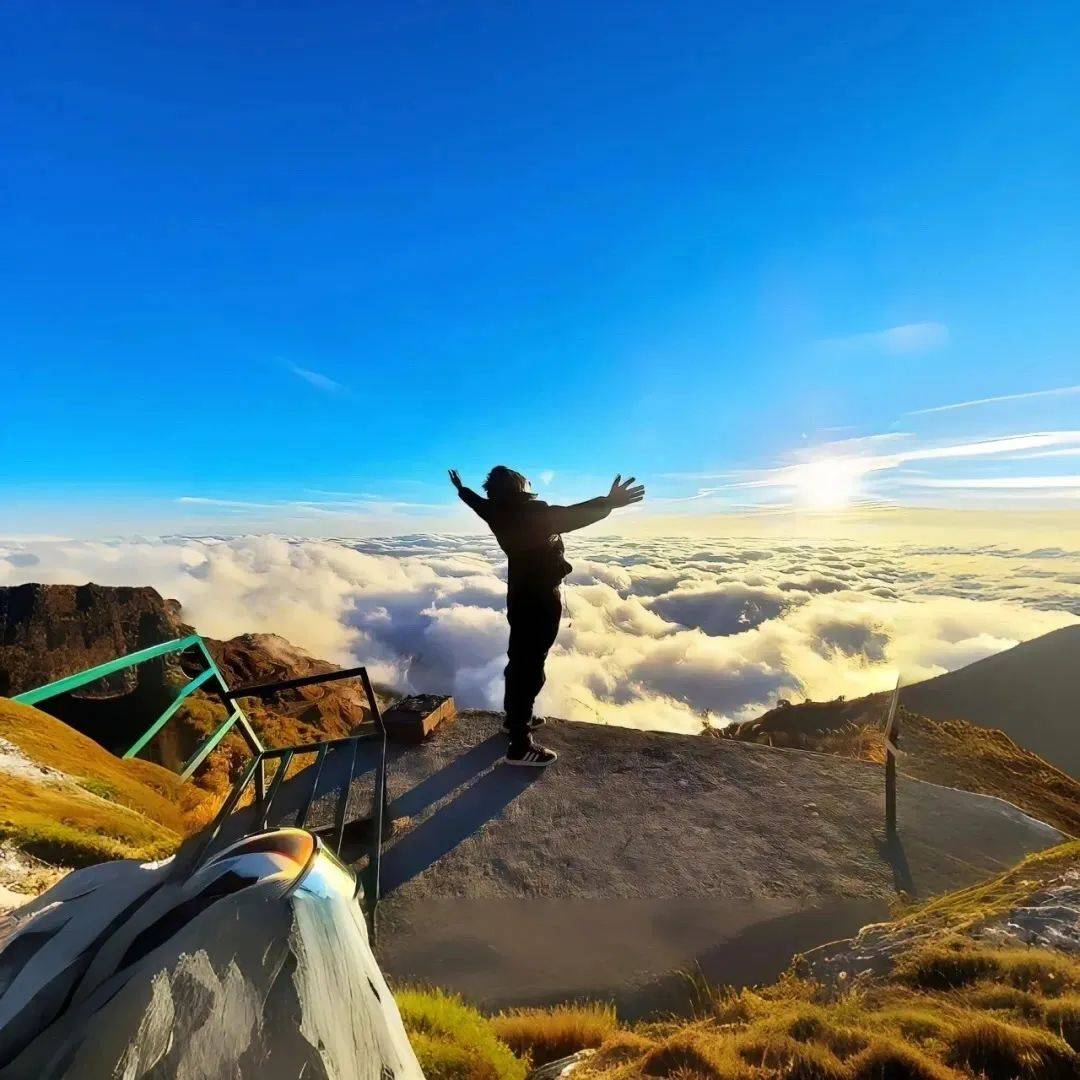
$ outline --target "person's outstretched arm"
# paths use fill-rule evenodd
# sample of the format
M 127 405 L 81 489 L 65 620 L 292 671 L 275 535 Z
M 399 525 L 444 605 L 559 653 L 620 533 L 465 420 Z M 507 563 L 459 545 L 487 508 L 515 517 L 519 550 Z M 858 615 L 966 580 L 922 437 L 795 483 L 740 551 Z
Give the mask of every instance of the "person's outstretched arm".
M 463 485 L 457 470 L 451 469 L 449 473 L 449 478 L 456 489 L 459 497 L 479 516 L 487 523 L 488 519 L 488 500 L 484 498 L 471 489 Z
M 644 485 L 635 485 L 635 478 L 631 477 L 623 482 L 618 474 L 612 484 L 608 494 L 570 506 L 553 506 L 549 508 L 552 518 L 552 532 L 563 533 L 582 528 L 606 518 L 611 510 L 641 502 L 644 497 Z

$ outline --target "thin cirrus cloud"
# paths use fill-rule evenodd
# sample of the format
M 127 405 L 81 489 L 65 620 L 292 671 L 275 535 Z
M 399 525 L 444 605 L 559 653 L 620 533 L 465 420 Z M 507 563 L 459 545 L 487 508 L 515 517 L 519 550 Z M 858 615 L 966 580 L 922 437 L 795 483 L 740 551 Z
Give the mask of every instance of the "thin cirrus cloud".
M 277 504 L 253 502 L 244 500 L 235 500 L 196 496 L 181 496 L 175 500 L 178 504 L 204 506 L 228 509 L 242 510 L 271 509 Z
M 873 351 L 897 355 L 925 352 L 947 345 L 950 339 L 949 327 L 939 322 L 930 321 L 899 325 L 881 330 L 829 338 L 820 343 L 826 347 L 855 352 Z
M 952 411 L 999 403 L 1050 397 L 1066 396 L 1080 393 L 1080 385 L 1072 385 L 1063 387 L 1012 394 L 993 396 L 915 410 L 910 411 L 904 415 L 922 415 Z
M 908 482 L 913 486 L 940 489 L 1040 490 L 1063 490 L 1080 488 L 1080 475 L 1063 475 L 1061 476 L 1028 476 L 928 479 L 914 479 Z
M 182 496 L 175 499 L 176 504 L 217 509 L 240 515 L 270 513 L 291 516 L 334 516 L 347 518 L 374 513 L 411 513 L 422 514 L 441 511 L 440 505 L 396 499 L 369 493 L 341 498 L 323 499 L 286 499 L 270 502 L 262 502 L 201 496 Z
M 1080 444 L 1080 431 L 1060 431 L 998 437 L 979 441 L 909 449 L 886 454 L 846 454 L 842 452 L 843 443 L 830 444 L 834 451 L 825 455 L 830 462 L 845 463 L 851 470 L 862 474 L 894 469 L 911 462 L 990 456 L 1047 447 Z M 813 460 L 769 470 L 755 477 L 743 480 L 731 486 L 744 487 L 785 487 L 797 481 L 802 472 L 819 465 L 823 458 L 816 456 Z M 864 445 L 867 440 L 851 440 Z
M 917 463 L 923 465 L 984 458 L 1011 460 L 1011 456 L 1024 451 L 1048 451 L 1052 448 L 1073 449 L 1080 446 L 1080 429 L 995 437 L 981 440 L 930 446 L 914 446 L 882 453 L 867 453 L 872 444 L 866 438 L 831 444 L 799 454 L 806 460 L 768 470 L 750 471 L 727 487 L 732 489 L 755 490 L 777 490 L 817 501 L 832 493 L 840 495 L 843 503 L 858 501 L 868 496 L 865 484 L 872 474 L 893 474 L 892 480 L 907 488 L 942 488 L 995 490 L 999 492 L 1040 490 L 1051 496 L 1063 493 L 1076 486 L 1071 477 L 1033 477 L 1011 476 L 975 478 L 969 481 L 962 478 L 941 478 L 909 479 L 910 471 L 904 467 Z
M 289 370 L 292 374 L 314 387 L 325 392 L 338 394 L 347 392 L 347 388 L 341 383 L 322 373 L 296 365 L 289 365 Z

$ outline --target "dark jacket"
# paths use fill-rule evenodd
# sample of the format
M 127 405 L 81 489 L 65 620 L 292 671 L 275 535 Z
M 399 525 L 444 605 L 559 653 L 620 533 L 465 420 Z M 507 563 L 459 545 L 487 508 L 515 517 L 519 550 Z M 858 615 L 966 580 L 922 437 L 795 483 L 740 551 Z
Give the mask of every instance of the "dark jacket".
M 546 589 L 556 587 L 573 569 L 565 558 L 561 534 L 581 528 L 601 520 L 610 513 L 611 507 L 605 496 L 569 506 L 553 506 L 524 494 L 508 499 L 492 500 L 484 498 L 464 486 L 459 492 L 459 497 L 489 525 L 500 547 L 508 557 L 508 585 L 509 589 L 528 588 Z

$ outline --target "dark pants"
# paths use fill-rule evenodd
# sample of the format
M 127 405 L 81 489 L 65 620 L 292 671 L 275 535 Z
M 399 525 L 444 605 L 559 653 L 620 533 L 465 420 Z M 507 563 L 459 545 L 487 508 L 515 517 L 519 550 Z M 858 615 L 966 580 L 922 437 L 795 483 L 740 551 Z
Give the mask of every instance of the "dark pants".
M 562 611 L 562 604 L 559 586 L 549 588 L 513 587 L 508 591 L 507 610 L 510 633 L 505 679 L 504 709 L 511 740 L 526 738 L 535 699 L 545 682 L 544 666 L 548 652 L 557 637 Z

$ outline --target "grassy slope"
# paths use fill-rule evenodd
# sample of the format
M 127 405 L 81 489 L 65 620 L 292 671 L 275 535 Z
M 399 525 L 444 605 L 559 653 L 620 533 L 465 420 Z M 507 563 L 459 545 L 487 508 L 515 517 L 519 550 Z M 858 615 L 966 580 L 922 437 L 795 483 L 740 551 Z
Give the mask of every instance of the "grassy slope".
M 915 778 L 1001 797 L 1072 836 L 1080 835 L 1080 783 L 1020 746 L 1003 733 L 960 721 L 938 721 L 901 709 L 900 771 Z M 773 710 L 757 720 L 725 729 L 723 737 L 804 749 L 879 762 L 885 761 L 881 728 L 884 699 L 879 696 L 848 702 L 807 702 Z
M 401 995 L 403 1018 L 418 1044 L 427 1074 L 435 1080 L 518 1080 L 520 1065 L 491 1050 L 493 1036 L 514 1050 L 517 1058 L 540 1064 L 583 1047 L 601 1047 L 575 1075 L 584 1080 L 629 1080 L 640 1077 L 731 1080 L 1058 1080 L 1080 1077 L 1080 959 L 1038 949 L 988 947 L 966 933 L 989 918 L 1010 911 L 1052 879 L 1080 866 L 1080 842 L 1075 841 L 1036 855 L 993 880 L 913 908 L 893 924 L 898 933 L 918 927 L 917 943 L 899 955 L 891 975 L 837 993 L 791 973 L 771 986 L 736 992 L 701 988 L 699 1016 L 693 1021 L 659 1021 L 620 1029 L 606 1008 L 574 1006 L 503 1014 L 482 1023 L 478 1014 L 457 1002 L 469 1021 L 450 1017 L 439 992 L 409 991 Z M 442 1014 L 445 1048 L 430 1040 L 431 1014 Z
M 0 736 L 15 746 L 28 760 L 64 775 L 45 779 L 0 771 L 0 836 L 36 856 L 67 865 L 83 865 L 115 857 L 154 858 L 171 853 L 183 837 L 210 817 L 212 805 L 204 793 L 181 782 L 174 774 L 148 762 L 118 759 L 87 737 L 41 711 L 0 698 Z

